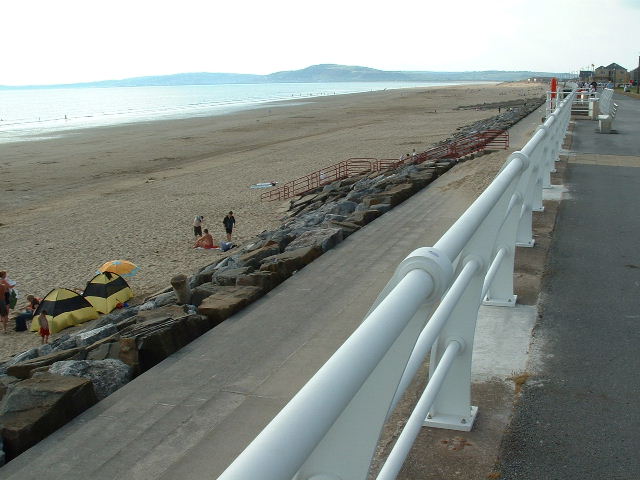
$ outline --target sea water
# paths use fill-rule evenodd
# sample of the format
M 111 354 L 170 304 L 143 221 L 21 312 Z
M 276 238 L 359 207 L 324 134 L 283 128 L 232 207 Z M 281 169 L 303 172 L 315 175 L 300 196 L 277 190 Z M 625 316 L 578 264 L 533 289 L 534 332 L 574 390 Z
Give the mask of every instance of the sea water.
M 250 108 L 257 108 L 268 102 L 297 99 L 304 99 L 327 95 L 337 95 L 391 89 L 454 85 L 467 82 L 342 82 L 338 83 L 283 83 L 180 86 L 61 88 L 15 89 L 0 89 L 0 143 L 28 141 L 59 137 L 67 131 L 83 128 L 106 126 L 135 122 L 217 115 Z

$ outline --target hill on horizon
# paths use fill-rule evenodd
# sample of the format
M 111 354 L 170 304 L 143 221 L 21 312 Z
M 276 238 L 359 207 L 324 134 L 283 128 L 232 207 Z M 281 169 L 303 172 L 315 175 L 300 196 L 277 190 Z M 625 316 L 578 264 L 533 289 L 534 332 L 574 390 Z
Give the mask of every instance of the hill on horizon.
M 333 64 L 320 64 L 298 70 L 277 72 L 266 75 L 198 72 L 167 75 L 136 77 L 117 80 L 110 80 L 65 84 L 18 86 L 0 86 L 0 89 L 70 88 L 87 87 L 125 87 L 148 86 L 171 86 L 237 84 L 283 83 L 301 83 L 403 81 L 407 82 L 480 81 L 513 81 L 522 80 L 532 77 L 555 77 L 567 75 L 563 73 L 525 71 L 501 71 L 497 70 L 456 72 L 412 71 L 387 71 L 359 66 L 349 66 Z

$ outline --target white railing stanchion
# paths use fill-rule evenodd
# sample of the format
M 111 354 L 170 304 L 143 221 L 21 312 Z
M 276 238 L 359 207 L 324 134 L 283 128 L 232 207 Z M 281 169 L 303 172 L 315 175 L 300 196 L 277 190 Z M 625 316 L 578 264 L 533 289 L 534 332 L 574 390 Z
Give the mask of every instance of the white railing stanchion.
M 410 358 L 404 371 L 393 400 L 391 410 L 393 410 L 400 399 L 415 376 L 430 350 L 440 334 L 445 323 L 448 321 L 455 306 L 459 301 L 476 273 L 479 266 L 477 262 L 469 262 L 463 268 L 455 280 L 445 296 L 432 315 L 427 324 L 420 334 L 411 354 Z
M 444 428 L 461 431 L 470 431 L 474 423 L 477 412 L 477 407 L 471 405 L 471 366 L 472 348 L 467 348 L 452 360 L 452 365 L 448 368 L 449 374 L 443 379 L 438 392 L 424 421 L 425 426 Z M 480 294 L 484 277 L 484 271 L 480 259 L 472 258 L 464 263 L 475 263 L 474 268 L 476 272 L 460 299 L 455 305 L 448 320 L 431 350 L 431 358 L 429 366 L 429 373 L 430 383 L 443 359 L 448 344 L 453 340 L 459 340 L 461 344 L 472 345 L 474 335 L 478 309 L 481 301 Z
M 446 377 L 450 370 L 457 355 L 466 348 L 461 344 L 459 339 L 452 339 L 447 345 L 437 369 L 431 377 L 429 382 L 404 428 L 397 440 L 392 451 L 380 472 L 376 478 L 378 480 L 391 480 L 395 479 L 401 468 L 423 424 L 423 419 L 427 416 Z
M 527 247 L 533 247 L 535 242 L 533 238 L 532 225 L 532 205 L 537 174 L 539 169 L 539 165 L 529 160 L 529 156 L 522 152 L 515 152 L 511 155 L 520 154 L 530 163 L 529 172 L 523 178 L 523 200 L 519 217 L 516 239 L 516 246 Z

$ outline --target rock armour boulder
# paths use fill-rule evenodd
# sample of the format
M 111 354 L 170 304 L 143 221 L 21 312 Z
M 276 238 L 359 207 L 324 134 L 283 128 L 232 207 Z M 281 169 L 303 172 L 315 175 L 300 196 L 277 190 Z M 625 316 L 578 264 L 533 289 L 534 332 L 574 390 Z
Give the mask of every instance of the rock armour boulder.
M 0 403 L 0 435 L 3 441 L 6 456 L 9 461 L 41 440 L 76 416 L 95 404 L 97 400 L 91 381 L 84 378 L 60 376 L 46 373 L 40 376 L 17 383 L 12 386 Z

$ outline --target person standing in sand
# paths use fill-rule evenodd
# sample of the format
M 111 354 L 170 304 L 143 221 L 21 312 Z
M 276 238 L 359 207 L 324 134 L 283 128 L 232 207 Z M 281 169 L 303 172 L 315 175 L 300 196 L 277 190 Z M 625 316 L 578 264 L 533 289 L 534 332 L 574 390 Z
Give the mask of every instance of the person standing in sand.
M 9 307 L 6 301 L 6 294 L 8 291 L 8 289 L 4 282 L 0 281 L 0 321 L 2 324 L 4 333 L 7 333 L 8 319 L 9 311 Z
M 231 242 L 233 229 L 235 225 L 236 222 L 232 211 L 228 211 L 230 212 L 224 217 L 223 222 L 225 229 L 228 243 L 229 242 Z
M 7 315 L 9 314 L 9 310 L 15 306 L 16 295 L 13 289 L 16 284 L 17 283 L 10 280 L 9 279 L 6 271 L 0 271 L 0 283 L 5 287 L 3 295 L 4 300 L 6 304 L 7 310 Z
M 48 343 L 50 333 L 48 320 L 44 311 L 40 313 L 38 318 L 39 326 L 39 333 L 41 337 L 41 343 L 44 344 Z
M 200 215 L 196 215 L 194 219 L 193 226 L 194 234 L 196 239 L 200 238 L 203 234 L 202 233 L 202 226 L 204 219 L 204 217 Z

